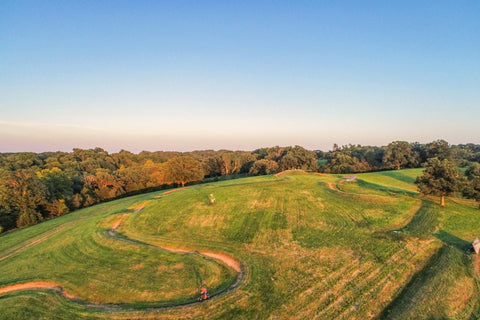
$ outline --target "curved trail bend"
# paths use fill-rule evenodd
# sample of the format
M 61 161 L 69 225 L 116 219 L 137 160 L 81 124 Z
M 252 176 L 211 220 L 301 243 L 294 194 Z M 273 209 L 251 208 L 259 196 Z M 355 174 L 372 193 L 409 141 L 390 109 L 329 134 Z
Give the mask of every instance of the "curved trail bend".
M 111 304 L 95 304 L 84 301 L 67 292 L 57 283 L 49 281 L 31 281 L 33 282 L 20 283 L 2 287 L 0 287 L 0 295 L 11 292 L 23 290 L 53 290 L 61 293 L 66 299 L 90 307 L 108 310 L 116 310 L 120 311 L 125 310 L 150 310 L 191 306 L 202 303 L 198 301 L 188 302 L 183 304 L 150 306 L 146 307 L 140 307 Z M 197 253 L 220 261 L 234 269 L 237 273 L 237 278 L 229 287 L 222 291 L 210 296 L 211 297 L 223 295 L 237 288 L 243 278 L 243 273 L 240 262 L 225 254 L 216 252 L 201 252 L 175 248 L 157 246 L 150 244 L 137 241 L 124 236 L 118 237 L 119 234 L 115 231 L 127 214 L 125 212 L 115 223 L 112 228 L 108 233 L 111 237 L 121 240 L 149 246 L 173 252 L 188 253 Z M 144 207 L 143 203 L 135 212 L 139 212 Z
M 57 283 L 45 281 L 36 281 L 34 282 L 30 282 L 19 284 L 12 285 L 0 288 L 0 294 L 6 293 L 14 291 L 34 289 L 47 289 L 59 291 L 63 294 L 62 295 L 69 299 L 74 300 L 75 298 L 73 295 L 69 294 L 60 287 Z
M 193 251 L 185 249 L 177 249 L 169 247 L 159 246 L 155 246 L 155 247 L 169 251 L 173 252 L 186 253 L 198 253 L 205 256 L 222 261 L 225 264 L 229 266 L 234 269 L 238 273 L 242 273 L 240 262 L 225 254 L 216 252 L 210 252 L 204 251 L 206 252 Z M 112 228 L 109 232 L 109 236 L 116 237 L 117 233 L 115 230 L 121 223 L 125 217 L 129 213 L 124 213 L 115 223 Z M 136 213 L 142 210 L 145 206 L 146 202 L 143 202 L 134 212 Z M 175 189 L 164 192 L 162 195 L 165 195 L 179 190 L 186 189 L 184 188 Z

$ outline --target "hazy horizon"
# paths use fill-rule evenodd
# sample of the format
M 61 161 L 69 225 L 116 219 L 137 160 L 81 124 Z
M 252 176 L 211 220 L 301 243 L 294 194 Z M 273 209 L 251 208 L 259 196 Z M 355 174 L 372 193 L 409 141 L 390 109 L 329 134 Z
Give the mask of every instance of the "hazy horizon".
M 102 148 L 112 153 L 123 149 L 136 153 L 143 151 L 240 150 L 253 150 L 261 147 L 299 145 L 311 150 L 331 150 L 334 144 L 386 145 L 395 140 L 426 143 L 442 138 L 452 144 L 480 143 L 480 18 L 480 3 L 441 1 L 430 3 L 411 1 L 393 2 L 373 1 L 366 3 L 337 2 L 333 3 L 280 1 L 273 3 L 254 1 L 236 3 L 215 1 L 129 2 L 101 2 L 5 1 L 0 4 L 0 152 L 20 152 L 70 151 L 74 148 Z

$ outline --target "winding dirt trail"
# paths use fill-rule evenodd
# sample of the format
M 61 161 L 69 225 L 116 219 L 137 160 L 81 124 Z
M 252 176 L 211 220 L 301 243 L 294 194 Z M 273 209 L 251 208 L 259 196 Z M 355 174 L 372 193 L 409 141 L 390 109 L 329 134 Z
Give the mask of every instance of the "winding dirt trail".
M 0 288 L 0 294 L 2 294 L 10 292 L 22 290 L 37 289 L 41 289 L 54 290 L 58 291 L 62 293 L 62 295 L 71 300 L 73 300 L 76 298 L 74 296 L 68 293 L 64 290 L 60 286 L 59 284 L 53 282 L 43 281 L 33 281 L 35 282 L 30 282 L 18 284 L 7 286 Z
M 174 248 L 166 246 L 158 246 L 146 243 L 144 244 L 146 245 L 165 250 L 172 252 L 182 253 L 189 254 L 198 254 L 206 256 L 221 261 L 225 264 L 234 269 L 237 273 L 237 277 L 235 281 L 227 288 L 223 291 L 210 296 L 210 298 L 221 295 L 234 289 L 238 286 L 243 278 L 243 272 L 241 267 L 241 263 L 233 258 L 223 253 L 217 252 L 201 251 L 197 251 L 180 248 Z M 109 235 L 117 239 L 121 239 L 125 241 L 136 241 L 123 236 L 120 238 L 117 236 L 119 235 L 115 230 L 121 223 L 127 214 L 128 213 L 124 213 L 115 223 L 109 231 Z M 138 208 L 135 212 L 139 212 L 144 207 L 145 203 Z M 191 305 L 196 304 L 201 302 L 191 302 L 184 305 Z M 175 190 L 167 192 L 168 193 L 178 190 L 176 188 Z
M 158 248 L 173 252 L 186 253 L 198 253 L 202 255 L 210 257 L 221 261 L 232 268 L 238 273 L 241 273 L 242 271 L 240 262 L 225 254 L 216 252 L 200 251 L 193 251 L 191 250 L 174 248 L 162 246 L 155 246 Z M 109 233 L 113 237 L 117 236 L 116 235 L 115 229 L 117 229 L 125 217 L 129 213 L 124 213 L 115 223 Z M 185 189 L 185 187 L 179 188 L 167 191 L 161 194 L 164 195 L 180 190 Z M 146 204 L 145 200 L 134 212 L 136 213 L 142 210 Z
M 99 309 L 124 311 L 127 310 L 142 310 L 148 308 L 149 310 L 184 307 L 202 303 L 198 301 L 189 302 L 179 305 L 164 305 L 156 307 L 149 306 L 144 308 L 115 305 L 110 304 L 106 305 L 102 304 L 95 304 L 84 301 L 67 292 L 57 283 L 49 281 L 33 281 L 31 282 L 21 283 L 0 287 L 0 295 L 16 291 L 25 290 L 53 290 L 61 293 L 66 298 L 71 301 L 87 306 Z M 216 252 L 200 252 L 183 249 L 157 246 L 145 243 L 145 245 L 173 252 L 188 253 L 195 253 L 210 257 L 221 261 L 225 264 L 233 268 L 237 273 L 236 281 L 223 291 L 210 296 L 211 297 L 222 295 L 238 287 L 243 277 L 243 273 L 240 262 L 225 254 Z M 128 238 L 122 235 L 122 239 L 116 236 L 120 235 L 115 231 L 128 213 L 124 213 L 114 224 L 108 234 L 116 239 L 121 240 L 134 242 L 140 244 L 141 242 Z M 46 235 L 29 243 L 21 249 L 1 258 L 0 261 L 29 247 L 45 240 L 63 229 L 64 228 L 60 228 Z M 144 208 L 145 202 L 133 212 L 138 212 Z
M 154 198 L 160 198 L 171 193 L 185 189 L 190 188 L 188 187 L 179 187 L 181 188 L 177 188 L 166 191 L 159 195 Z
M 175 248 L 163 246 L 155 246 L 155 247 L 166 250 L 171 252 L 186 253 L 198 253 L 202 255 L 210 257 L 221 261 L 225 264 L 233 268 L 237 273 L 241 273 L 242 271 L 240 262 L 225 254 L 216 252 L 200 251 L 196 251 L 192 250 Z M 114 232 L 116 228 L 120 225 L 125 216 L 129 214 L 124 213 L 115 223 L 109 233 L 112 237 L 116 237 L 117 232 Z M 137 212 L 139 211 L 144 207 L 142 206 L 134 212 Z
M 112 230 L 115 230 L 120 224 L 123 219 L 127 214 L 128 213 L 124 213 L 118 221 L 113 225 Z

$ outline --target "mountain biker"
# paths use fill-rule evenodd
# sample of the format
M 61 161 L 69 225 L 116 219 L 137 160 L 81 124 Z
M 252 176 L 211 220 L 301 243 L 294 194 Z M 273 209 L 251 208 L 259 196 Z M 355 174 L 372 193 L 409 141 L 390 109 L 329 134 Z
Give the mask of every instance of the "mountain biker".
M 201 300 L 207 300 L 208 298 L 208 293 L 206 288 L 204 287 L 202 287 L 201 290 Z

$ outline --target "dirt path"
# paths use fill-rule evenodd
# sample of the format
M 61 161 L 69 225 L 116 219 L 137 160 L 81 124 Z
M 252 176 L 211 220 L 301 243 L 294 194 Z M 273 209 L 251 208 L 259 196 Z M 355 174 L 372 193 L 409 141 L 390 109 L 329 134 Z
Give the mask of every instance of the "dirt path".
M 127 214 L 128 213 L 124 213 L 116 223 L 112 226 L 112 230 L 114 230 L 119 226 L 123 219 Z
M 336 187 L 335 183 L 330 182 L 328 183 L 327 184 L 329 188 L 330 189 L 340 193 L 346 194 L 357 195 L 361 195 L 363 194 L 350 193 L 343 191 Z M 346 180 L 343 180 L 339 181 L 339 183 L 341 183 L 345 181 Z
M 158 246 L 146 243 L 144 244 L 150 246 L 168 251 L 182 253 L 191 254 L 195 253 L 203 255 L 220 261 L 234 269 L 237 273 L 237 277 L 235 282 L 231 286 L 227 288 L 223 291 L 214 295 L 217 296 L 223 294 L 236 288 L 240 283 L 243 278 L 243 272 L 241 267 L 241 263 L 233 258 L 223 253 L 218 252 L 200 251 L 196 251 L 180 248 L 175 248 L 164 246 Z M 116 221 L 111 230 L 109 230 L 109 235 L 115 238 L 119 239 L 118 234 L 115 230 L 121 223 L 127 214 L 125 213 Z M 141 243 L 140 242 L 130 239 L 122 235 L 121 239 L 127 241 L 132 241 L 137 243 Z M 193 302 L 188 305 L 199 303 L 197 302 Z M 136 211 L 137 213 L 143 206 Z M 209 296 L 213 298 L 213 295 Z
M 150 310 L 190 306 L 201 303 L 197 301 L 184 303 L 180 305 L 162 306 L 157 307 L 153 306 L 137 308 L 133 306 L 132 307 L 108 304 L 108 305 L 88 303 L 79 299 L 73 295 L 65 291 L 58 283 L 47 281 L 35 281 L 31 282 L 15 284 L 3 287 L 0 287 L 0 295 L 15 291 L 26 290 L 53 290 L 61 293 L 66 298 L 79 304 L 94 308 L 106 310 L 116 310 L 120 311 L 133 310 L 142 310 L 146 308 Z M 188 253 L 190 254 L 195 253 L 219 260 L 231 267 L 237 272 L 237 277 L 235 282 L 223 291 L 210 296 L 212 297 L 222 295 L 236 288 L 240 283 L 243 278 L 243 274 L 240 262 L 225 254 L 214 252 L 200 252 L 183 249 L 157 246 L 145 243 L 146 245 L 173 252 Z M 122 236 L 120 239 L 115 231 L 128 213 L 124 213 L 114 224 L 108 234 L 114 238 L 133 242 L 137 244 L 142 244 L 141 242 Z M 19 252 L 24 249 L 45 240 L 54 234 L 64 229 L 60 228 L 53 232 L 31 242 L 21 249 L 14 252 L 0 259 L 5 259 L 14 254 Z M 135 212 L 139 211 L 144 207 L 143 203 Z
M 156 247 L 173 252 L 186 253 L 198 253 L 221 261 L 225 264 L 231 267 L 238 273 L 242 272 L 240 262 L 225 254 L 216 252 L 209 252 L 195 251 L 184 249 L 174 248 L 161 246 L 154 246 Z M 124 213 L 115 223 L 109 233 L 112 237 L 116 237 L 116 233 L 114 231 L 121 223 L 124 218 L 128 213 Z M 136 211 L 136 212 L 140 211 L 143 206 Z
M 160 198 L 171 193 L 185 189 L 190 188 L 188 187 L 179 187 L 181 188 L 177 188 L 166 191 L 159 195 L 154 198 Z
M 200 252 L 200 254 L 219 260 L 220 260 L 226 264 L 231 267 L 238 273 L 242 271 L 240 262 L 234 259 L 233 258 L 221 253 L 209 252 Z
M 182 188 L 178 188 L 163 192 L 162 195 L 170 194 L 170 193 L 185 189 L 188 187 L 180 187 Z
M 0 294 L 8 293 L 14 291 L 25 290 L 36 289 L 40 289 L 55 290 L 61 292 L 63 296 L 71 300 L 75 300 L 75 297 L 67 292 L 61 288 L 59 284 L 53 282 L 41 281 L 36 281 L 34 282 L 30 282 L 2 287 L 0 289 Z
M 129 213 L 125 213 L 119 218 L 120 219 L 116 221 L 114 225 L 113 225 L 111 230 L 115 230 L 120 225 L 122 221 L 128 214 Z M 145 201 L 137 208 L 136 208 L 134 212 L 137 213 L 142 210 L 145 206 L 146 205 L 146 201 Z M 110 234 L 111 236 L 115 236 L 114 235 L 111 231 Z
M 125 241 L 131 243 L 142 245 L 158 249 L 165 250 L 172 252 L 182 253 L 187 254 L 198 254 L 222 261 L 225 264 L 233 268 L 237 272 L 237 276 L 234 282 L 227 288 L 220 292 L 210 295 L 210 298 L 221 296 L 233 290 L 238 287 L 243 279 L 244 275 L 240 262 L 227 255 L 223 253 L 191 250 L 180 248 L 174 248 L 166 246 L 159 246 L 148 243 L 146 243 L 133 239 L 131 239 L 111 229 L 108 233 L 111 237 L 121 241 Z M 162 309 L 167 308 L 171 308 L 185 306 L 189 306 L 197 304 L 202 302 L 195 301 L 193 302 L 188 302 L 184 304 L 180 305 L 165 306 L 161 307 Z
M 210 257 L 221 261 L 232 268 L 238 273 L 242 272 L 241 266 L 240 262 L 236 260 L 229 256 L 222 253 L 213 252 L 199 251 L 194 251 L 183 249 L 178 249 L 167 247 L 161 246 L 163 247 L 157 247 L 168 251 L 182 253 L 198 253 L 202 255 Z
M 231 267 L 238 273 L 242 272 L 240 262 L 225 254 L 216 252 L 201 252 L 184 249 L 173 248 L 169 247 L 156 247 L 167 250 L 172 252 L 189 253 L 193 253 L 197 252 L 200 254 L 222 261 L 225 264 Z M 114 224 L 111 229 L 109 233 L 112 237 L 115 237 L 116 232 L 113 232 L 121 223 L 125 217 L 129 213 L 124 213 Z M 145 202 L 139 207 L 134 212 L 138 212 L 144 208 Z M 168 191 L 163 194 L 167 194 L 181 189 L 176 189 Z

